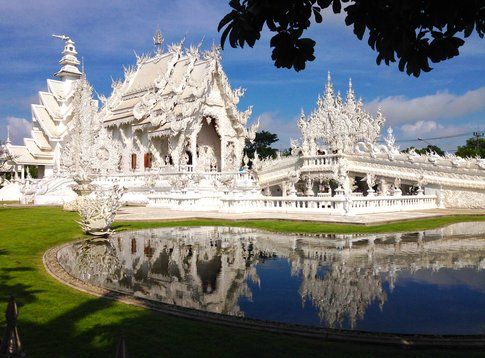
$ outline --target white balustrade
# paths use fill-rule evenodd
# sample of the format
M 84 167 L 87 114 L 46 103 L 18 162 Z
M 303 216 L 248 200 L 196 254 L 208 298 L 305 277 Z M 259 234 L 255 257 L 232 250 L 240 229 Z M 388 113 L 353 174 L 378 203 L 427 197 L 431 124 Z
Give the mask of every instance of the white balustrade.
M 358 196 L 346 197 L 342 196 L 326 197 L 264 197 L 252 198 L 224 197 L 221 199 L 222 205 L 222 211 L 231 212 L 257 211 L 266 212 L 282 212 L 289 213 L 293 212 L 310 213 L 318 213 L 344 215 L 362 214 L 369 213 L 399 211 L 427 209 L 437 208 L 436 196 L 432 195 L 425 195 L 419 196 L 413 195 L 411 196 L 402 196 L 398 197 L 394 196 L 366 197 Z
M 331 154 L 329 155 L 321 155 L 315 156 L 303 157 L 303 166 L 306 167 L 310 167 L 319 166 L 317 167 L 326 166 L 330 166 L 338 164 L 341 158 L 341 155 L 337 154 Z

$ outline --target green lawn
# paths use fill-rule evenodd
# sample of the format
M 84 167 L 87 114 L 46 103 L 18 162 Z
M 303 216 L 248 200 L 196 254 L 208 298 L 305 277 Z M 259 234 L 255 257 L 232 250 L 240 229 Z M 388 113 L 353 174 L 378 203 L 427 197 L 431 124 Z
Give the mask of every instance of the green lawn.
M 432 229 L 438 228 L 450 224 L 460 222 L 485 221 L 485 215 L 478 215 L 446 216 L 432 218 L 428 218 L 409 221 L 404 221 L 378 225 L 340 224 L 317 222 L 288 221 L 280 220 L 213 220 L 205 219 L 174 221 L 158 222 L 154 221 L 144 222 L 119 222 L 114 225 L 117 230 L 130 230 L 155 227 L 180 226 L 235 226 L 262 229 L 275 232 L 290 233 L 294 232 L 310 234 L 325 233 L 376 233 L 395 232 L 416 231 Z
M 394 348 L 363 345 L 328 343 L 273 334 L 230 328 L 177 318 L 151 311 L 87 295 L 60 284 L 45 272 L 42 262 L 42 254 L 47 248 L 82 237 L 82 233 L 75 222 L 77 214 L 64 212 L 58 208 L 0 208 L 0 332 L 2 336 L 5 323 L 3 314 L 8 296 L 13 293 L 19 304 L 19 331 L 26 351 L 30 357 L 113 357 L 118 336 L 125 336 L 130 357 L 183 356 L 269 356 L 306 356 L 311 355 L 330 356 L 417 356 L 433 354 L 437 356 L 458 356 L 459 352 L 441 351 L 408 351 Z M 135 229 L 158 226 L 179 225 L 236 225 L 270 229 L 278 231 L 321 232 L 338 232 L 411 230 L 428 228 L 463 220 L 485 220 L 481 217 L 444 218 L 371 227 L 267 221 L 227 222 L 196 221 L 168 223 L 118 223 L 118 229 Z M 473 352 L 466 352 L 467 356 L 471 356 Z

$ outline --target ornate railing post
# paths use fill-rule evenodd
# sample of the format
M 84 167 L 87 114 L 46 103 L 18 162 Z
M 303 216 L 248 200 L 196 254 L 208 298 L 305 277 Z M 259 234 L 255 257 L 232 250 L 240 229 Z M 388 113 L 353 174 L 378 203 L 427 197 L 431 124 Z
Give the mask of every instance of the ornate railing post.
M 21 357 L 25 356 L 22 350 L 22 344 L 21 344 L 17 328 L 17 322 L 18 312 L 17 305 L 13 296 L 11 296 L 8 303 L 5 315 L 7 324 L 5 333 L 2 340 L 0 344 L 0 357 Z

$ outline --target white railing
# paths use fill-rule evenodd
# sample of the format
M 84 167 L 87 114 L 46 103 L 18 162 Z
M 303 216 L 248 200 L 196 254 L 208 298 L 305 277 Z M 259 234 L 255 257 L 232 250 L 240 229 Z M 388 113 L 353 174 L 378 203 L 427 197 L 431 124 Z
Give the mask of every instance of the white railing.
M 168 185 L 167 181 L 169 181 L 172 177 L 192 175 L 199 175 L 201 180 L 214 180 L 229 176 L 233 176 L 237 182 L 248 182 L 252 180 L 251 174 L 246 171 L 234 172 L 192 172 L 193 167 L 191 166 L 184 171 L 175 171 L 174 167 L 166 167 L 173 169 L 173 171 L 155 172 L 151 171 L 141 172 L 119 173 L 96 177 L 95 184 L 108 185 L 120 185 L 130 189 L 134 188 L 149 189 L 149 182 L 153 181 L 155 183 L 155 187 L 160 186 L 164 183 L 164 186 Z
M 386 212 L 393 211 L 404 211 L 411 210 L 430 209 L 437 208 L 437 197 L 434 195 L 404 195 L 402 196 L 391 196 L 359 197 L 352 197 L 351 201 L 348 202 L 350 212 L 355 214 L 366 213 Z
M 342 156 L 338 154 L 333 154 L 329 155 L 321 155 L 317 156 L 303 157 L 303 166 L 305 167 L 320 166 L 318 167 L 325 166 L 330 166 L 335 165 L 339 163 Z
M 279 160 L 275 163 L 272 162 L 264 163 L 259 173 L 259 179 L 262 186 L 279 181 L 286 180 L 288 175 L 289 171 L 294 170 L 311 171 L 315 171 L 323 169 L 328 171 L 333 169 L 331 168 L 340 162 L 342 155 L 338 154 L 330 154 L 328 155 L 324 155 L 301 157 L 294 157 L 294 156 Z
M 437 208 L 436 196 L 432 195 L 413 195 L 411 196 L 388 196 L 368 197 L 354 196 L 314 197 L 270 197 L 248 198 L 225 197 L 221 198 L 222 206 L 222 211 L 231 212 L 262 211 L 260 212 L 285 212 L 318 213 L 344 215 L 348 215 L 370 213 L 428 209 Z

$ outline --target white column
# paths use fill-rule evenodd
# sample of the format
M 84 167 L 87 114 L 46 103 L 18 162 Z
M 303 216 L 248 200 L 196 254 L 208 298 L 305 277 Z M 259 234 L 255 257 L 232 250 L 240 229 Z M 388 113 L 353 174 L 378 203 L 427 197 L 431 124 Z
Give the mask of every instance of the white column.
M 194 170 L 195 171 L 197 164 L 197 133 L 194 132 L 191 137 L 191 149 L 192 159 L 192 163 Z
M 221 154 L 220 162 L 220 166 L 219 171 L 226 171 L 225 161 L 226 151 L 227 141 L 221 137 L 220 138 L 220 156 Z M 239 166 L 239 163 L 238 164 Z

